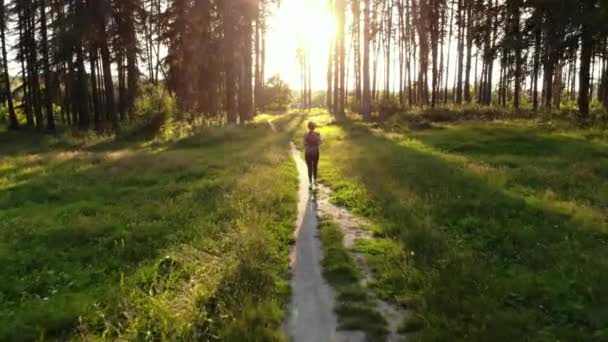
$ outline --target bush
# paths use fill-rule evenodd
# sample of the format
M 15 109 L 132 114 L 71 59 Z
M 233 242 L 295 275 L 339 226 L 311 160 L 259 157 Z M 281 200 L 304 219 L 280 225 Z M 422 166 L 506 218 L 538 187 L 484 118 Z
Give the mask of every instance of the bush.
M 185 117 L 177 110 L 175 98 L 164 88 L 151 85 L 146 85 L 141 88 L 135 101 L 130 123 L 125 130 L 126 135 L 137 136 L 143 135 L 146 138 L 153 138 L 160 135 L 163 138 L 185 135 L 183 131 L 187 125 L 180 122 Z
M 402 109 L 397 96 L 392 95 L 387 97 L 383 97 L 380 101 L 376 103 L 376 109 L 382 118 L 383 117 L 391 116 L 401 111 Z
M 269 79 L 265 87 L 257 104 L 258 109 L 265 111 L 283 111 L 287 110 L 290 103 L 291 103 L 292 97 L 291 91 L 288 85 L 277 75 L 275 75 Z

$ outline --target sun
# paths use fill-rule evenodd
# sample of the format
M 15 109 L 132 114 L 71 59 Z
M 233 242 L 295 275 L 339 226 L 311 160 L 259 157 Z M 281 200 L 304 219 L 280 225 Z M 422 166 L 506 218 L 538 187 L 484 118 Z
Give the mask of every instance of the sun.
M 307 49 L 311 49 L 321 43 L 324 45 L 328 45 L 334 38 L 336 30 L 336 24 L 333 15 L 328 11 L 327 6 L 321 6 L 303 5 L 302 10 L 299 15 L 293 18 L 298 27 L 300 34 Z
M 325 78 L 330 46 L 336 31 L 336 25 L 335 20 L 327 5 L 327 0 L 281 0 L 281 6 L 274 11 L 269 19 L 269 25 L 267 53 L 268 57 L 267 68 L 271 74 L 278 74 L 292 86 L 296 88 L 300 86 L 300 72 L 296 57 L 297 50 L 304 48 L 308 56 L 313 75 L 312 86 L 316 89 L 323 89 L 325 85 Z

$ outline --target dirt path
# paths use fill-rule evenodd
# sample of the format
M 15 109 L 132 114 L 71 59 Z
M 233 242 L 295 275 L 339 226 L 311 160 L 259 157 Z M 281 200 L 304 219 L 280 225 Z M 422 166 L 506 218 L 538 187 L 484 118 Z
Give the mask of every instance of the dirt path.
M 331 190 L 323 186 L 318 187 L 316 197 L 308 188 L 307 167 L 296 147 L 292 142 L 291 153 L 297 167 L 299 180 L 298 203 L 298 215 L 295 234 L 295 245 L 290 256 L 290 264 L 292 271 L 291 287 L 292 293 L 287 320 L 284 328 L 291 341 L 298 342 L 362 342 L 366 340 L 363 331 L 338 331 L 337 317 L 335 313 L 335 292 L 323 277 L 321 264 L 322 258 L 321 245 L 318 228 L 318 217 L 330 217 L 340 228 L 344 235 L 344 244 L 363 274 L 362 284 L 365 288 L 374 279 L 364 257 L 353 250 L 356 239 L 373 239 L 371 232 L 359 228 L 367 225 L 367 221 L 355 216 L 346 209 L 335 206 L 329 200 Z M 407 313 L 384 301 L 376 299 L 377 308 L 387 321 L 390 334 L 387 338 L 389 342 L 404 340 L 397 332 L 398 327 Z
M 368 230 L 362 229 L 362 227 L 369 226 L 369 222 L 361 218 L 356 216 L 346 209 L 332 204 L 330 200 L 331 190 L 326 187 L 321 185 L 318 189 L 318 210 L 321 217 L 328 217 L 339 226 L 344 236 L 343 241 L 344 246 L 352 256 L 355 263 L 362 274 L 361 284 L 365 289 L 374 281 L 373 274 L 367 263 L 365 256 L 354 249 L 356 241 L 360 239 L 374 239 L 373 234 Z M 386 337 L 388 342 L 404 341 L 406 337 L 398 333 L 400 325 L 408 314 L 406 310 L 375 297 L 376 308 L 381 315 L 386 319 L 389 335 Z
M 333 290 L 323 277 L 321 263 L 322 258 L 321 249 L 321 242 L 318 237 L 318 229 L 317 204 L 308 188 L 308 183 L 306 166 L 297 149 L 292 145 L 292 154 L 297 166 L 299 177 L 299 195 L 297 229 L 295 233 L 296 239 L 296 244 L 291 256 L 292 278 L 291 282 L 292 290 L 292 295 L 286 331 L 291 340 L 297 342 L 364 341 L 363 333 L 337 331 L 337 318 L 334 312 L 335 299 Z

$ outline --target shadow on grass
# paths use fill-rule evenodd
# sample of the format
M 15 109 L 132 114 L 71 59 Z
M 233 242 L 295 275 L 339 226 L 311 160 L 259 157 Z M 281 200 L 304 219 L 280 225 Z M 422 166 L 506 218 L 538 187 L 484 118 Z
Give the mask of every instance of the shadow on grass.
M 506 178 L 504 186 L 524 196 L 532 194 L 540 201 L 571 201 L 567 205 L 573 206 L 578 211 L 591 209 L 598 212 L 594 221 L 608 227 L 608 181 L 608 151 L 596 144 L 580 139 L 556 135 L 549 135 L 538 130 L 518 127 L 481 127 L 477 125 L 451 127 L 441 132 L 413 134 L 415 138 L 430 146 L 448 153 L 465 157 L 472 161 L 482 162 L 493 167 Z
M 222 255 L 223 244 L 216 245 L 220 236 L 225 233 L 233 214 L 223 205 L 226 193 L 240 176 L 256 167 L 274 165 L 277 161 L 269 152 L 281 144 L 268 128 L 235 128 L 223 145 L 220 133 L 212 139 L 198 138 L 200 151 L 184 149 L 186 142 L 180 141 L 166 145 L 163 153 L 148 149 L 136 149 L 133 154 L 111 149 L 117 154 L 76 153 L 65 160 L 44 160 L 39 169 L 24 176 L 17 184 L 6 189 L 0 195 L 1 220 L 0 225 L 0 263 L 6 266 L 0 286 L 0 298 L 3 308 L 0 312 L 0 340 L 33 340 L 43 335 L 47 338 L 72 335 L 78 323 L 78 316 L 91 317 L 95 304 L 104 304 L 109 300 L 108 295 L 126 279 L 155 269 L 162 254 L 181 244 L 190 244 L 197 240 L 197 248 L 206 253 Z
M 569 215 L 530 206 L 522 199 L 507 194 L 504 189 L 492 186 L 482 179 L 416 146 L 374 134 L 365 126 L 357 123 L 345 123 L 343 135 L 327 148 L 341 172 L 365 187 L 377 209 L 357 208 L 361 212 L 368 212 L 382 223 L 384 234 L 400 241 L 415 254 L 405 262 L 409 268 L 389 270 L 383 265 L 378 286 L 395 299 L 415 291 L 422 301 L 421 312 L 428 324 L 422 336 L 432 340 L 469 337 L 478 340 L 494 340 L 507 341 L 529 339 L 593 340 L 605 333 L 604 328 L 608 322 L 608 291 L 604 284 L 608 283 L 608 264 L 603 257 L 607 251 L 608 237 L 604 232 L 583 230 L 571 222 Z M 365 206 L 371 202 L 345 199 L 344 203 L 356 206 Z M 340 179 L 331 174 L 327 179 L 339 185 Z M 345 184 L 342 190 L 346 193 L 352 190 Z

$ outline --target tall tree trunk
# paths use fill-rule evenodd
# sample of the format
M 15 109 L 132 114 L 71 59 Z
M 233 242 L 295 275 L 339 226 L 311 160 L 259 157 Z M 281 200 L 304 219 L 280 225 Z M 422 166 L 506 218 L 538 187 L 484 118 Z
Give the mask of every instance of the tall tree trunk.
M 338 34 L 339 44 L 340 76 L 339 81 L 340 85 L 339 104 L 338 117 L 343 118 L 345 115 L 346 86 L 345 81 L 346 64 L 345 45 L 345 34 L 344 30 L 345 22 L 345 0 L 337 0 L 338 6 Z
M 371 34 L 370 11 L 371 0 L 364 0 L 364 27 L 363 64 L 363 82 L 362 105 L 362 113 L 365 121 L 369 121 L 371 118 L 371 103 L 370 80 L 370 46 Z
M 340 97 L 340 81 L 339 83 L 340 75 L 340 59 L 339 38 L 340 37 L 336 36 L 333 43 L 333 88 L 334 86 L 333 95 L 333 109 L 332 113 L 336 116 L 339 115 Z M 337 10 L 337 5 L 338 4 L 334 3 L 334 10 Z
M 236 124 L 238 119 L 237 106 L 237 94 L 236 90 L 237 80 L 235 61 L 235 45 L 236 33 L 235 29 L 236 25 L 236 16 L 238 12 L 235 8 L 235 1 L 225 1 L 223 5 L 224 51 L 225 90 L 226 102 L 227 120 L 229 124 Z
M 439 35 L 440 11 L 440 5 L 439 1 L 432 1 L 430 6 L 429 11 L 432 14 L 430 20 L 430 36 L 431 40 L 432 62 L 432 88 L 431 105 L 434 109 L 437 99 L 437 91 L 439 78 L 438 71 L 438 46 L 440 38 Z
M 88 129 L 90 120 L 89 115 L 89 95 L 86 80 L 86 72 L 84 62 L 84 53 L 81 46 L 76 46 L 76 50 L 77 84 L 73 94 L 77 105 L 78 115 L 78 122 L 79 128 L 84 130 Z
M 28 71 L 32 102 L 37 129 L 42 130 L 44 127 L 44 117 L 42 111 L 42 106 L 40 96 L 40 86 L 38 62 L 38 55 L 36 39 L 36 9 L 31 1 L 32 0 L 26 0 L 25 9 L 26 9 L 25 18 L 26 29 L 25 33 L 26 37 L 26 48 L 29 73 Z
M 514 99 L 513 103 L 515 108 L 520 109 L 521 86 L 522 82 L 522 67 L 523 63 L 522 58 L 522 39 L 520 29 L 520 8 L 521 4 L 517 1 L 515 1 L 513 12 L 513 33 L 515 36 L 515 58 L 514 89 Z
M 601 80 L 602 90 L 599 96 L 601 102 L 602 102 L 604 109 L 608 111 L 608 35 L 606 35 L 603 45 L 604 45 L 603 52 L 604 50 L 604 59 Z
M 458 26 L 458 62 L 456 84 L 456 103 L 460 105 L 462 102 L 463 78 L 464 54 L 464 49 L 465 41 L 464 37 L 465 27 L 465 17 L 464 4 L 463 0 L 459 0 L 458 9 L 458 18 L 457 22 Z
M 579 112 L 578 119 L 580 124 L 587 125 L 589 122 L 589 108 L 590 70 L 593 48 L 593 29 L 588 22 L 584 21 L 581 27 L 581 48 L 579 84 L 579 99 L 578 97 Z M 584 13 L 590 13 L 594 9 L 596 0 L 584 0 L 583 3 Z
M 385 18 L 386 24 L 385 45 L 384 49 L 385 59 L 384 67 L 385 71 L 384 80 L 385 84 L 384 89 L 384 98 L 389 98 L 390 94 L 390 90 L 391 56 L 392 25 L 392 9 L 393 7 L 392 0 L 386 0 L 387 2 Z
M 440 60 L 439 71 L 439 75 L 436 87 L 437 87 L 436 91 L 438 99 L 441 98 L 441 91 L 443 82 L 443 78 L 445 73 L 445 67 L 444 63 L 445 59 L 445 54 L 444 50 L 445 44 L 446 28 L 445 28 L 447 16 L 447 0 L 442 8 L 441 13 L 441 22 L 439 30 L 440 37 L 439 42 L 440 40 L 440 54 L 439 58 Z
M 353 24 L 353 41 L 355 81 L 355 101 L 360 107 L 362 98 L 361 73 L 361 44 L 360 46 L 361 39 L 360 35 L 361 29 L 360 23 L 361 19 L 360 8 L 360 0 L 352 0 Z
M 98 58 L 97 47 L 91 44 L 89 55 L 90 69 L 91 92 L 93 109 L 94 121 L 95 129 L 99 132 L 102 128 L 102 124 L 103 118 L 101 109 L 99 101 L 99 95 L 98 78 L 96 65 Z
M 14 106 L 12 93 L 11 88 L 11 82 L 9 74 L 7 53 L 6 42 L 6 11 L 4 0 L 0 0 L 0 36 L 2 52 L 2 59 L 3 79 L 6 101 L 7 99 L 9 114 L 9 129 L 15 130 L 19 128 L 19 124 L 18 120 Z
M 112 78 L 111 65 L 111 58 L 108 43 L 108 38 L 106 30 L 107 17 L 110 15 L 111 7 L 109 0 L 95 0 L 100 2 L 98 8 L 100 11 L 99 15 L 98 28 L 100 36 L 99 43 L 101 54 L 101 60 L 103 71 L 103 77 L 105 93 L 106 118 L 109 119 L 114 129 L 118 129 L 118 117 L 116 111 L 114 87 Z
M 470 78 L 471 70 L 473 38 L 473 20 L 472 15 L 473 13 L 472 6 L 467 6 L 467 31 L 466 38 L 467 46 L 465 74 L 464 85 L 464 98 L 466 103 L 470 103 L 472 99 L 471 95 L 470 86 Z
M 253 119 L 253 90 L 252 86 L 253 74 L 253 65 L 252 56 L 253 44 L 252 40 L 253 36 L 253 29 L 252 25 L 253 21 L 253 8 L 246 8 L 242 36 L 243 47 L 242 52 L 242 67 L 243 69 L 239 92 L 239 114 L 241 122 L 246 122 Z
M 255 44 L 254 53 L 255 57 L 254 92 L 254 103 L 253 105 L 254 115 L 256 115 L 260 98 L 261 100 L 261 84 L 260 63 L 261 59 L 260 52 L 260 33 L 261 29 L 260 27 L 261 23 L 260 12 L 260 3 L 258 0 L 256 4 L 255 27 Z
M 532 79 L 533 87 L 533 110 L 535 113 L 538 109 L 539 98 L 538 95 L 538 82 L 540 67 L 540 61 L 541 51 L 540 53 L 541 45 L 541 31 L 537 27 L 534 34 L 535 43 L 534 47 L 535 51 L 534 51 L 533 74 L 533 81 Z
M 118 91 L 119 93 L 118 97 L 119 101 L 118 106 L 118 110 L 121 122 L 126 119 L 126 95 L 127 91 L 126 80 L 126 71 L 124 51 L 123 49 L 119 49 L 117 56 L 118 72 Z
M 452 4 L 450 8 L 449 34 L 448 37 L 447 59 L 446 66 L 445 85 L 444 94 L 444 104 L 447 104 L 448 100 L 448 90 L 449 76 L 450 64 L 451 50 L 451 46 L 453 34 L 453 22 L 456 0 L 452 0 Z
M 126 58 L 126 64 L 127 86 L 125 105 L 125 111 L 131 114 L 139 89 L 139 81 L 140 73 L 138 65 L 138 52 L 137 39 L 135 25 L 135 13 L 136 9 L 133 1 L 120 0 L 119 3 L 124 6 L 123 10 L 121 11 L 123 20 L 121 22 L 124 26 L 120 31 L 122 35 Z
M 52 82 L 48 42 L 47 25 L 46 4 L 46 0 L 40 0 L 41 22 L 42 47 L 45 81 L 45 105 L 47 121 L 47 130 L 55 130 L 55 124 L 53 106 L 52 96 L 54 89 Z
M 34 117 L 32 111 L 31 102 L 31 95 L 29 78 L 29 71 L 26 65 L 28 52 L 27 51 L 25 43 L 19 45 L 20 54 L 21 76 L 23 91 L 23 100 L 22 106 L 25 113 L 26 119 L 26 124 L 28 128 L 32 128 L 35 126 L 35 122 Z M 27 38 L 26 33 L 26 22 L 23 11 L 19 11 L 19 42 L 26 42 Z

